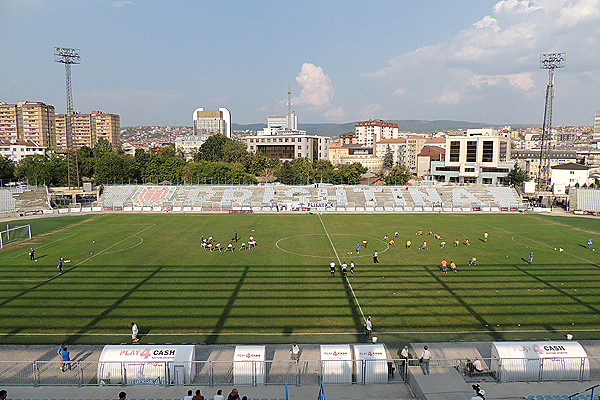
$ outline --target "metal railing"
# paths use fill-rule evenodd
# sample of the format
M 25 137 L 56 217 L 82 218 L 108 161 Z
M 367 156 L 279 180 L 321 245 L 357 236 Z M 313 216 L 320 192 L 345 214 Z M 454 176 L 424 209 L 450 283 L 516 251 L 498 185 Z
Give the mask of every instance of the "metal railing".
M 136 362 L 58 361 L 0 361 L 0 386 L 96 386 L 111 385 L 116 386 L 139 385 L 171 386 L 186 385 L 214 386 L 221 385 L 255 386 L 268 385 L 318 385 L 322 382 L 341 384 L 406 383 L 410 374 L 419 374 L 421 365 L 418 359 L 389 359 L 385 360 L 334 361 L 312 360 L 223 361 L 159 362 Z M 483 371 L 475 371 L 467 367 L 467 359 L 432 359 L 429 364 L 430 369 L 443 368 L 454 368 L 468 383 L 483 379 L 500 382 L 585 381 L 600 380 L 600 357 L 574 358 L 511 359 L 495 360 L 491 358 L 480 359 L 484 367 Z

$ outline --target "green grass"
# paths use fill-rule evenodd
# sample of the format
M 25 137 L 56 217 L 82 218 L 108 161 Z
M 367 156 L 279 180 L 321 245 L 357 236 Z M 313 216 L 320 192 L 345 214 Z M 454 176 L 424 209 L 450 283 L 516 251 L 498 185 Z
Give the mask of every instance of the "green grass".
M 11 245 L 0 252 L 0 322 L 0 343 L 127 343 L 130 322 L 136 320 L 146 343 L 193 343 L 363 342 L 363 313 L 373 317 L 375 335 L 387 342 L 429 340 L 488 340 L 562 338 L 568 329 L 578 338 L 600 338 L 600 253 L 584 249 L 589 236 L 600 244 L 600 223 L 595 219 L 514 214 L 420 215 L 184 215 L 115 214 L 31 220 L 34 240 Z M 203 251 L 198 244 L 200 236 L 212 236 L 225 247 L 235 229 L 244 241 L 253 234 L 260 244 L 256 249 L 223 253 Z M 334 260 L 339 267 L 336 251 L 342 261 L 354 260 L 357 269 L 348 286 L 339 271 L 330 278 L 328 262 Z M 440 250 L 439 241 L 429 236 L 414 236 L 418 229 L 440 233 L 449 246 Z M 460 272 L 443 274 L 439 267 L 442 258 L 455 261 Z M 400 231 L 395 247 L 390 247 L 380 238 Z M 65 273 L 58 276 L 56 266 L 60 257 L 72 260 L 64 266 Z M 368 248 L 355 255 L 356 241 L 369 240 Z M 36 249 L 37 262 L 29 261 L 27 251 L 31 245 Z M 453 246 L 454 239 L 469 239 L 472 246 Z M 379 250 L 380 264 L 372 264 L 372 251 Z M 535 254 L 532 266 L 525 261 L 530 250 Z M 477 258 L 477 267 L 466 266 L 473 255 Z M 410 251 L 403 247 L 408 238 L 414 243 Z M 427 239 L 429 251 L 417 249 Z M 482 239 L 484 230 L 491 235 L 487 244 Z M 563 247 L 565 252 L 554 251 L 554 247 Z

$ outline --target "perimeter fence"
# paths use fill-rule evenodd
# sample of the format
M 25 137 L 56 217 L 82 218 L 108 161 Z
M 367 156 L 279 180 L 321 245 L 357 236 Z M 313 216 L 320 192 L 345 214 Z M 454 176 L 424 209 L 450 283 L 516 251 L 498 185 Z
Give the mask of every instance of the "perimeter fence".
M 119 362 L 71 361 L 67 363 L 60 361 L 0 361 L 0 386 L 120 386 L 139 385 L 172 386 L 190 385 L 203 386 L 231 385 L 244 386 L 279 385 L 317 385 L 322 382 L 340 384 L 407 383 L 409 374 L 420 374 L 422 365 L 418 359 L 389 359 L 385 360 L 340 360 L 326 361 L 322 360 L 234 361 L 148 362 Z M 505 382 L 582 381 L 600 381 L 600 357 L 573 358 L 518 359 L 503 359 L 499 364 L 488 358 L 482 359 L 483 371 L 470 370 L 467 359 L 431 359 L 429 369 L 446 368 L 448 373 L 458 373 L 468 382 L 490 381 Z

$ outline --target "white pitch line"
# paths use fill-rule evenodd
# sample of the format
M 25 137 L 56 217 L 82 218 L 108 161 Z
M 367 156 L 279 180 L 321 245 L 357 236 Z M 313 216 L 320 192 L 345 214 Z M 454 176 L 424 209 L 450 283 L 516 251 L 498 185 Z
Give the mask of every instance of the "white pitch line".
M 553 330 L 481 330 L 463 331 L 394 331 L 378 332 L 380 334 L 479 334 L 502 333 L 538 333 L 561 332 L 600 332 L 600 329 L 557 329 Z M 181 333 L 147 333 L 142 336 L 188 336 L 192 335 L 207 336 L 238 336 L 242 335 L 265 336 L 291 336 L 287 333 L 257 332 L 246 332 L 242 333 L 236 332 L 225 332 L 221 333 L 209 332 L 191 332 L 187 333 L 183 332 Z M 16 333 L 6 332 L 0 334 L 0 336 L 91 336 L 126 336 L 131 335 L 124 333 L 85 333 L 81 332 L 67 333 Z M 365 333 L 357 332 L 298 332 L 290 334 L 299 336 L 308 335 L 362 335 Z
M 551 249 L 554 247 L 552 246 L 547 244 L 527 237 L 513 232 L 508 231 L 496 226 L 489 224 L 487 224 L 488 226 L 506 233 L 513 234 L 514 236 L 510 239 L 514 242 L 520 244 L 514 240 L 515 236 L 523 238 L 527 240 L 529 240 L 543 246 L 547 247 Z M 576 255 L 566 251 L 564 251 L 564 255 L 565 254 L 578 259 L 586 262 L 595 266 L 599 265 L 589 260 Z
M 328 232 L 322 220 L 321 215 L 319 215 L 319 219 L 326 234 L 335 253 L 339 263 L 340 264 L 342 263 L 340 259 L 336 249 Z M 349 281 L 347 275 L 346 277 L 346 281 L 352 293 L 356 303 L 357 304 L 362 316 L 366 324 L 366 319 L 362 309 L 354 292 L 352 286 Z
M 69 271 L 77 267 L 93 258 L 102 254 L 108 250 L 131 238 L 131 237 L 135 237 L 145 231 L 155 226 L 157 224 L 153 224 L 137 232 L 102 250 L 100 252 L 96 253 L 74 265 L 74 266 L 70 268 L 65 270 L 65 272 Z M 57 278 L 55 277 L 48 279 L 48 281 Z

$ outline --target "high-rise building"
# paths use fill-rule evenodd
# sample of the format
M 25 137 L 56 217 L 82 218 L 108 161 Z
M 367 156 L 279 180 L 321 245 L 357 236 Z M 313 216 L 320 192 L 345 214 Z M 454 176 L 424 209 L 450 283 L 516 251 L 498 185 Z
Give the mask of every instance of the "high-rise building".
M 370 147 L 373 146 L 382 139 L 398 139 L 398 124 L 391 123 L 380 120 L 368 120 L 370 121 L 359 122 L 355 124 L 355 131 L 356 143 L 361 145 Z
M 92 111 L 92 125 L 95 130 L 96 142 L 103 138 L 107 140 L 112 144 L 113 148 L 117 149 L 121 147 L 120 132 L 120 116 L 116 114 L 108 114 L 101 111 Z
M 69 116 L 71 120 L 72 144 L 73 148 L 79 148 L 85 146 L 93 148 L 98 141 L 102 138 L 107 139 L 112 144 L 113 148 L 120 148 L 120 119 L 119 115 L 113 114 L 107 114 L 100 111 L 94 111 L 90 114 L 73 113 Z M 56 114 L 56 149 L 67 149 L 67 143 L 65 114 Z
M 287 115 L 281 116 L 268 116 L 267 121 L 267 128 L 271 128 L 281 130 L 298 130 L 298 119 L 297 115 L 292 111 L 288 117 Z
M 220 108 L 216 111 L 207 111 L 202 108 L 197 108 L 193 113 L 193 121 L 194 135 L 213 134 L 221 134 L 231 139 L 231 115 L 228 109 L 224 108 Z
M 16 105 L 0 103 L 0 138 L 5 139 L 22 139 L 35 142 L 40 146 L 52 149 L 55 149 L 55 110 L 53 106 L 40 102 L 20 101 Z
M 593 138 L 596 139 L 600 139 L 600 111 L 596 111 L 595 115 L 594 126 L 594 131 Z

